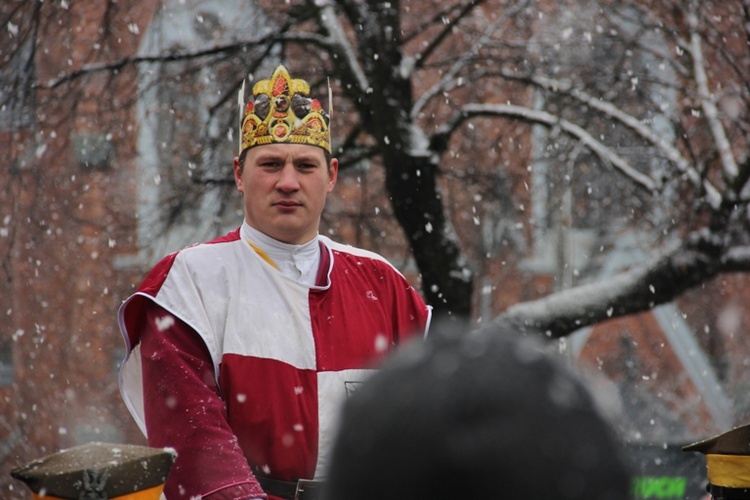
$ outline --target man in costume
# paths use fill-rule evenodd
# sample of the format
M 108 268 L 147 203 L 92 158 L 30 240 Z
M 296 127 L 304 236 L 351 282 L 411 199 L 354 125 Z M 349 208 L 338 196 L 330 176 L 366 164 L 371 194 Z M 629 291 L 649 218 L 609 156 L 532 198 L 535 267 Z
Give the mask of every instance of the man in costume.
M 167 499 L 198 498 L 213 500 L 265 498 L 313 498 L 317 478 L 323 477 L 339 404 L 393 347 L 408 338 L 426 334 L 431 312 L 408 281 L 378 254 L 336 243 L 317 232 L 325 200 L 337 181 L 338 161 L 330 156 L 329 119 L 303 79 L 293 79 L 282 65 L 253 88 L 254 101 L 241 105 L 240 148 L 234 163 L 234 181 L 245 202 L 245 220 L 240 228 L 223 237 L 179 251 L 164 258 L 120 309 L 119 321 L 129 352 L 119 374 L 123 399 L 152 446 L 176 448 L 178 457 L 164 489 Z
M 706 458 L 708 483 L 706 489 L 712 500 L 750 500 L 750 423 L 715 436 L 683 447 L 684 452 L 699 452 L 704 454 Z

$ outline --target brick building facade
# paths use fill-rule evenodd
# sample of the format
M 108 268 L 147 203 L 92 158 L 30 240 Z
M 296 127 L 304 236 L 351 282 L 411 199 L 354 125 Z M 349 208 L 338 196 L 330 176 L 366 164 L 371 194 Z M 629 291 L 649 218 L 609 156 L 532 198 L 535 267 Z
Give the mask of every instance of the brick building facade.
M 194 232 L 163 240 L 147 218 L 163 198 L 147 195 L 154 190 L 160 160 L 175 154 L 183 155 L 185 165 L 206 160 L 203 144 L 178 143 L 162 150 L 157 142 L 149 151 L 143 146 L 172 122 L 148 121 L 162 112 L 175 115 L 174 122 L 202 124 L 205 117 L 188 117 L 195 95 L 159 111 L 150 106 L 165 96 L 137 83 L 143 77 L 133 65 L 113 66 L 111 71 L 84 73 L 71 81 L 64 78 L 80 69 L 144 53 L 144 47 L 174 34 L 174 26 L 153 32 L 159 2 L 39 2 L 22 17 L 12 15 L 24 0 L 0 4 L 0 17 L 12 19 L 3 38 L 17 50 L 0 49 L 3 92 L 24 92 L 22 99 L 6 99 L 0 113 L 0 184 L 4 190 L 0 202 L 0 298 L 3 304 L 0 331 L 0 497 L 25 498 L 6 472 L 18 463 L 92 440 L 145 443 L 120 400 L 116 373 L 123 351 L 114 313 L 158 255 L 199 238 Z M 716 432 L 730 420 L 750 417 L 750 408 L 736 397 L 746 393 L 750 344 L 743 332 L 750 319 L 744 304 L 749 289 L 745 276 L 722 277 L 688 293 L 665 312 L 649 313 L 613 320 L 572 336 L 567 342 L 571 357 L 615 383 L 605 387 L 634 412 L 621 412 L 623 432 L 669 434 L 677 441 Z M 479 213 L 465 210 L 467 199 L 480 200 L 493 196 L 491 190 L 459 192 L 446 181 L 445 192 L 457 205 L 449 207 L 461 241 L 483 241 L 468 250 L 481 269 L 475 296 L 476 320 L 486 321 L 517 301 L 542 296 L 560 287 L 552 256 L 541 253 L 528 220 L 518 219 L 524 229 L 483 236 L 474 219 L 501 222 L 478 201 Z M 382 195 L 382 173 L 354 169 L 343 176 L 324 218 L 324 230 L 343 241 L 379 249 L 417 283 L 416 271 L 397 226 L 362 215 L 389 211 Z M 463 144 L 455 146 L 456 164 L 479 164 L 489 156 L 494 164 L 508 167 L 503 189 L 528 208 L 534 204 L 528 165 L 534 153 L 534 133 L 507 122 L 478 127 L 473 144 L 494 144 L 490 151 Z M 698 366 L 708 369 L 724 387 L 723 397 L 709 399 L 715 388 L 694 378 Z M 203 21 L 192 28 L 197 39 L 215 40 L 208 14 L 214 4 L 208 1 Z M 695 334 L 696 343 L 689 346 L 673 344 L 668 329 Z M 200 227 L 208 233 L 236 225 L 236 216 Z M 23 34 L 36 29 L 36 46 L 23 47 Z M 696 346 L 704 351 L 699 365 L 691 365 Z M 510 89 L 513 99 L 533 99 L 523 91 Z M 229 153 L 210 160 L 229 165 Z M 580 235 L 579 251 L 585 253 L 585 234 Z M 681 357 L 679 349 L 693 349 L 691 356 Z M 32 80 L 45 85 L 31 90 Z M 181 230 L 196 224 L 187 219 Z M 520 218 L 534 215 L 518 210 Z
M 140 38 L 131 26 L 147 25 L 151 14 L 145 1 L 139 7 L 103 2 L 34 2 L 33 8 L 22 9 L 22 2 L 3 2 L 0 13 L 15 35 L 3 33 L 3 102 L 9 103 L 8 93 L 27 92 L 20 108 L 4 105 L 1 111 L 0 148 L 3 152 L 0 169 L 2 224 L 0 243 L 2 270 L 0 293 L 3 306 L 0 346 L 3 378 L 0 384 L 0 497 L 5 498 L 26 498 L 28 493 L 7 472 L 19 463 L 92 440 L 143 443 L 119 397 L 116 372 L 123 350 L 114 313 L 125 294 L 140 280 L 141 270 L 121 266 L 122 258 L 135 253 L 134 220 L 135 181 L 134 114 L 120 105 L 134 94 L 135 70 L 125 68 L 118 79 L 100 74 L 46 88 L 30 89 L 30 81 L 47 82 L 87 64 L 123 58 L 136 50 Z M 37 30 L 35 41 L 25 41 L 28 30 Z M 14 42 L 27 45 L 14 53 Z M 23 81 L 20 87 L 12 84 L 20 76 Z

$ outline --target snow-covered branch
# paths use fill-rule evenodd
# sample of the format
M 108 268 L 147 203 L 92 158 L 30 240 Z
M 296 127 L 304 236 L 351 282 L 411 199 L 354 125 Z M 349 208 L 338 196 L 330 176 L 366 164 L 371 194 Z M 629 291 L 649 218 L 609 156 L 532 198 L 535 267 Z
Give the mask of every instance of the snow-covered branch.
M 48 89 L 53 89 L 65 83 L 89 74 L 118 71 L 128 66 L 152 63 L 168 63 L 188 61 L 223 54 L 238 52 L 252 48 L 271 44 L 278 41 L 305 43 L 311 43 L 323 48 L 330 47 L 330 41 L 318 35 L 308 33 L 296 34 L 282 34 L 276 36 L 253 40 L 249 40 L 228 44 L 222 44 L 200 50 L 184 50 L 166 51 L 158 54 L 129 56 L 110 62 L 86 64 L 75 70 L 44 82 L 37 82 L 34 87 Z
M 695 2 L 691 2 L 692 8 L 688 16 L 688 21 L 690 29 L 690 53 L 692 58 L 694 74 L 699 93 L 701 108 L 714 138 L 721 161 L 724 174 L 727 180 L 727 184 L 731 185 L 738 174 L 738 167 L 723 125 L 721 121 L 714 97 L 710 90 L 705 65 L 705 61 L 702 49 L 702 40 L 699 31 L 698 20 L 695 10 Z
M 414 68 L 421 68 L 424 64 L 443 42 L 455 29 L 458 24 L 462 20 L 478 6 L 484 2 L 484 0 L 473 0 L 462 7 L 461 11 L 453 18 L 449 18 L 438 35 L 434 37 L 428 45 L 418 54 L 413 57 L 415 61 Z M 446 17 L 442 12 L 434 18 L 433 22 L 437 20 L 443 21 Z
M 722 267 L 725 272 L 750 272 L 750 246 L 739 246 L 732 248 L 726 252 L 722 259 Z
M 553 294 L 537 300 L 520 303 L 513 306 L 497 318 L 495 322 L 510 324 L 522 330 L 539 331 L 552 338 L 565 336 L 578 329 L 615 317 L 641 312 L 671 301 L 687 290 L 721 272 L 717 249 L 701 239 L 703 248 L 689 242 L 660 254 L 647 264 L 628 270 L 605 281 L 587 284 Z
M 526 7 L 529 0 L 519 3 L 511 8 L 503 11 L 503 15 L 500 16 L 486 28 L 474 45 L 459 58 L 443 76 L 439 82 L 420 96 L 415 102 L 410 114 L 412 119 L 416 119 L 428 102 L 436 96 L 459 85 L 455 76 L 473 59 L 491 38 L 497 29 L 511 17 Z
M 335 51 L 342 59 L 337 62 L 347 68 L 347 72 L 355 81 L 357 85 L 362 92 L 367 92 L 371 87 L 367 78 L 360 64 L 356 53 L 350 43 L 339 20 L 335 9 L 334 4 L 331 0 L 317 0 L 316 5 L 320 7 L 318 11 L 319 22 L 324 27 L 327 32 Z
M 719 207 L 722 201 L 722 195 L 711 182 L 704 178 L 682 154 L 675 146 L 666 141 L 664 137 L 635 117 L 625 112 L 620 108 L 612 103 L 592 96 L 582 90 L 573 87 L 570 82 L 553 79 L 541 76 L 527 76 L 503 70 L 503 77 L 528 81 L 546 90 L 568 95 L 630 128 L 642 138 L 659 149 L 668 161 L 675 165 L 680 172 L 686 175 L 695 186 L 704 190 L 706 194 L 706 199 L 710 206 L 715 209 Z
M 656 191 L 659 186 L 651 177 L 640 172 L 631 166 L 628 161 L 594 138 L 591 134 L 581 127 L 569 121 L 547 112 L 510 104 L 470 104 L 463 107 L 451 122 L 447 123 L 441 133 L 448 133 L 453 130 L 465 120 L 477 116 L 494 116 L 511 117 L 532 123 L 540 124 L 550 127 L 558 127 L 562 131 L 578 140 L 603 160 L 611 165 L 633 181 L 638 186 L 652 192 Z

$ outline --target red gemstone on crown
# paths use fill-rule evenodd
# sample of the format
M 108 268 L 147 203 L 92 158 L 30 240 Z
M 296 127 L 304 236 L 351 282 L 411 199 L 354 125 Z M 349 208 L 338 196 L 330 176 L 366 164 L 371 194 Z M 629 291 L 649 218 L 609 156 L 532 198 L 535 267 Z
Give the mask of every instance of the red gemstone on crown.
M 289 89 L 288 84 L 285 78 L 279 76 L 274 83 L 273 88 L 273 95 L 276 96 L 283 94 L 288 94 Z

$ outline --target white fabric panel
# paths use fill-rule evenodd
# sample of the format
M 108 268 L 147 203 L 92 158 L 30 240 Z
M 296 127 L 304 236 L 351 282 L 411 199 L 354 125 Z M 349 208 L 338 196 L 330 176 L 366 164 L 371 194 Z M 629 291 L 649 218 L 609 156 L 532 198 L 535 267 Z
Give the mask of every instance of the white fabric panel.
M 318 395 L 319 435 L 320 439 L 317 464 L 315 474 L 316 480 L 325 477 L 340 416 L 342 406 L 348 396 L 355 391 L 360 384 L 376 371 L 372 369 L 351 369 L 333 372 L 321 372 L 317 373 L 318 381 Z

